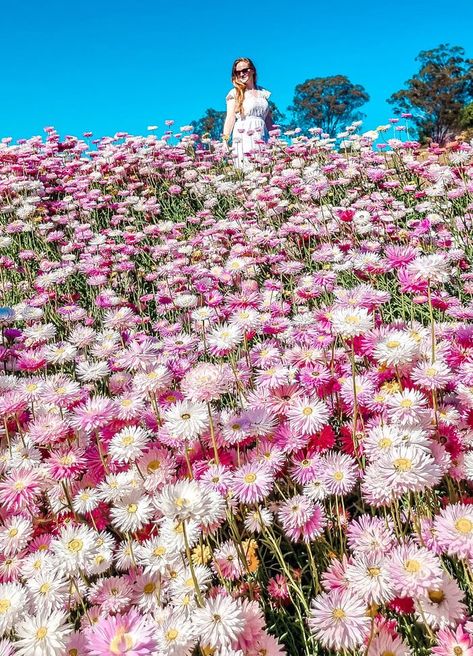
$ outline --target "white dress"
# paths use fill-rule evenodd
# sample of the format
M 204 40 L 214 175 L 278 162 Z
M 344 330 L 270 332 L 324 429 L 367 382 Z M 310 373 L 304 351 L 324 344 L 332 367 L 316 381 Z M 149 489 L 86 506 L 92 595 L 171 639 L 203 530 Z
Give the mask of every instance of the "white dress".
M 232 150 L 234 161 L 234 165 L 238 168 L 249 170 L 252 166 L 248 159 L 247 154 L 251 151 L 259 150 L 260 145 L 256 142 L 266 138 L 265 120 L 269 111 L 268 98 L 272 93 L 258 86 L 253 92 L 253 90 L 245 92 L 243 104 L 243 117 L 237 111 L 236 120 L 232 134 Z M 236 98 L 236 93 L 234 88 L 226 96 L 227 100 Z

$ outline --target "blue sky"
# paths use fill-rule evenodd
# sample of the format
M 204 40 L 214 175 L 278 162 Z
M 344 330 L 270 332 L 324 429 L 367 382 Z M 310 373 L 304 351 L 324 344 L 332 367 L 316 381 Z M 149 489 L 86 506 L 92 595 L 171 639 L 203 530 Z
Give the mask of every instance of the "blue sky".
M 258 67 L 259 84 L 272 91 L 272 98 L 283 111 L 292 101 L 295 85 L 312 77 L 346 74 L 352 82 L 363 84 L 372 99 L 362 110 L 368 115 L 363 127 L 369 130 L 385 122 L 394 114 L 385 100 L 417 70 L 416 55 L 441 43 L 464 46 L 467 57 L 473 57 L 473 1 L 456 0 L 454 7 L 437 0 L 399 0 L 391 4 L 370 0 L 339 0 L 333 4 L 316 0 L 271 0 L 227 2 L 223 0 L 177 0 L 165 3 L 160 0 L 84 0 L 75 3 L 63 0 L 2 2 L 0 55 L 3 64 L 0 82 L 0 137 L 26 138 L 44 134 L 44 126 L 54 126 L 63 138 L 66 134 L 79 135 L 89 130 L 97 137 L 124 131 L 135 134 L 147 134 L 147 125 L 155 124 L 164 132 L 164 120 L 174 118 L 178 127 L 200 117 L 208 106 L 224 110 L 226 92 L 231 88 L 230 71 L 234 58 L 249 55 Z

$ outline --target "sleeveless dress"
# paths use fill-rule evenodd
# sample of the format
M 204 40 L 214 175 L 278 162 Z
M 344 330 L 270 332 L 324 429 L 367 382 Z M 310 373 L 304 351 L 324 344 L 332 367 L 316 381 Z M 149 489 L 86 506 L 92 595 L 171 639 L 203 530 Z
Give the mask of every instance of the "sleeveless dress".
M 232 133 L 232 148 L 234 163 L 235 167 L 247 170 L 251 170 L 252 166 L 248 159 L 247 155 L 250 151 L 259 150 L 258 140 L 265 139 L 267 135 L 265 124 L 265 120 L 269 111 L 268 99 L 271 93 L 260 87 L 256 87 L 256 93 L 245 93 L 243 104 L 243 117 L 237 111 L 235 124 Z M 226 96 L 227 100 L 236 98 L 236 93 L 234 88 Z

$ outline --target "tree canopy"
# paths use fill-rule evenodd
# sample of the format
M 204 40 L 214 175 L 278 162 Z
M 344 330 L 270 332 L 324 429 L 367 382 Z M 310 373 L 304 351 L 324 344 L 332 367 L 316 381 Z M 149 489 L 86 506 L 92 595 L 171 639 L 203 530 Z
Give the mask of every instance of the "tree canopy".
M 357 110 L 369 100 L 369 95 L 361 84 L 353 84 L 345 75 L 335 75 L 335 76 L 312 78 L 296 86 L 293 104 L 289 109 L 293 114 L 295 124 L 303 129 L 318 127 L 333 137 L 342 128 L 354 121 L 361 119 L 365 115 Z
M 464 48 L 442 44 L 431 50 L 421 51 L 415 60 L 420 62 L 420 70 L 405 83 L 406 87 L 393 94 L 388 100 L 399 112 L 412 113 L 412 119 L 417 128 L 420 140 L 425 141 L 428 137 L 441 145 L 456 135 L 462 128 L 462 111 L 473 99 L 473 60 L 464 58 Z
M 196 133 L 202 135 L 207 134 L 211 138 L 217 140 L 221 139 L 226 112 L 217 110 L 212 108 L 208 108 L 204 116 L 197 120 L 191 123 L 193 126 Z

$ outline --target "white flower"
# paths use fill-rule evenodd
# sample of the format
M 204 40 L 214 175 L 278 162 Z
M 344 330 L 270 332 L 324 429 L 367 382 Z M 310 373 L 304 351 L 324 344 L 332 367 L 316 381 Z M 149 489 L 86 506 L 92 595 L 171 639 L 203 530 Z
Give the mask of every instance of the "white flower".
M 177 402 L 165 411 L 164 416 L 166 428 L 172 436 L 178 438 L 186 440 L 191 440 L 200 436 L 207 428 L 209 424 L 208 410 L 204 403 L 194 403 L 185 400 Z
M 413 338 L 403 331 L 392 331 L 381 340 L 376 346 L 373 353 L 374 357 L 381 363 L 389 366 L 410 363 L 418 352 L 418 344 Z
M 333 310 L 330 315 L 333 332 L 347 338 L 354 337 L 368 332 L 373 326 L 373 318 L 364 307 L 353 307 L 351 308 L 338 308 Z
M 69 597 L 70 587 L 69 582 L 60 572 L 56 571 L 40 571 L 34 577 L 27 579 L 26 584 L 31 593 L 31 596 L 36 612 L 51 610 L 59 610 L 65 604 Z
M 162 514 L 170 519 L 184 520 L 191 519 L 198 521 L 202 520 L 207 512 L 207 504 L 205 500 L 205 496 L 208 492 L 204 492 L 196 481 L 182 480 L 174 484 L 166 485 L 154 501 L 156 507 Z
M 52 541 L 51 546 L 52 551 L 57 557 L 59 567 L 69 574 L 77 574 L 80 570 L 84 571 L 89 563 L 96 554 L 96 532 L 83 525 L 78 526 L 67 526 L 62 529 L 60 536 Z
M 16 622 L 19 616 L 24 613 L 27 597 L 24 589 L 19 583 L 13 582 L 11 583 L 0 583 L 0 635 L 4 634 L 11 629 Z
M 27 617 L 16 624 L 15 629 L 18 639 L 15 645 L 17 656 L 63 656 L 66 646 L 66 638 L 72 631 L 72 626 L 66 623 L 66 615 L 62 612 L 54 611 L 50 613 L 41 612 L 32 617 Z
M 92 511 L 98 506 L 100 499 L 99 492 L 96 488 L 86 487 L 78 492 L 74 498 L 72 504 L 75 511 L 81 514 L 87 513 Z
M 192 615 L 192 621 L 196 634 L 200 636 L 200 644 L 202 648 L 209 647 L 212 649 L 223 650 L 231 646 L 238 638 L 244 629 L 245 623 L 245 618 L 240 604 L 229 596 L 218 595 L 212 599 L 207 599 L 205 605 L 201 608 L 197 608 Z
M 121 531 L 125 533 L 133 532 L 142 528 L 152 517 L 154 512 L 151 500 L 145 495 L 140 497 L 135 494 L 121 501 L 117 502 L 110 512 L 113 524 Z
M 7 556 L 17 553 L 25 547 L 29 540 L 33 532 L 33 528 L 30 521 L 20 516 L 14 516 L 5 520 L 4 526 L 0 528 L 0 549 L 3 554 Z
M 128 463 L 134 461 L 141 456 L 147 445 L 149 440 L 149 435 L 144 429 L 138 426 L 128 426 L 115 434 L 112 439 L 109 446 L 109 453 L 112 459 L 118 462 L 123 462 Z
M 102 379 L 110 374 L 110 369 L 106 361 L 83 361 L 76 366 L 76 377 L 82 382 L 94 382 Z

